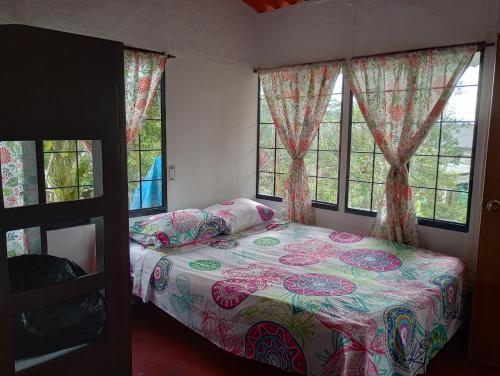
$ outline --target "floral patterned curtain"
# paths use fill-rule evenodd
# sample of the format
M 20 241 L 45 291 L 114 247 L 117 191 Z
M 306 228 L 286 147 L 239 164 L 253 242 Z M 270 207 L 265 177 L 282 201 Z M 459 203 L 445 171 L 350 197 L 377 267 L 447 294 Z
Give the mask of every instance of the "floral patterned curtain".
M 146 52 L 133 49 L 124 49 L 125 96 L 126 126 L 126 143 L 129 150 L 138 137 L 144 122 L 146 114 L 155 97 L 164 71 L 167 60 L 166 56 L 162 54 Z M 84 146 L 90 154 L 92 148 L 91 141 L 87 141 Z
M 443 48 L 381 56 L 354 59 L 346 63 L 345 72 L 351 89 L 367 124 L 377 145 L 390 165 L 386 183 L 386 198 L 382 203 L 371 231 L 370 235 L 412 245 L 418 245 L 419 241 L 417 219 L 413 202 L 411 189 L 409 185 L 407 163 L 424 140 L 437 118 L 442 112 L 456 84 L 472 59 L 477 46 L 464 46 L 453 48 Z
M 307 224 L 313 224 L 314 220 L 307 173 L 304 158 L 317 132 L 326 109 L 336 80 L 341 68 L 341 63 L 329 62 L 265 70 L 261 70 L 260 74 L 265 96 L 277 133 L 292 159 L 290 167 L 285 182 L 283 204 L 281 212 L 282 217 L 292 221 Z

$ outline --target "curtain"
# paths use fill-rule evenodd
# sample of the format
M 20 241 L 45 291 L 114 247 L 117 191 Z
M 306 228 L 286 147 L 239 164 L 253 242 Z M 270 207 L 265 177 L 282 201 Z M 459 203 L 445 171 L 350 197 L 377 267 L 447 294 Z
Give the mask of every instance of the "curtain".
M 418 225 L 409 182 L 407 165 L 411 157 L 422 143 L 438 117 L 442 112 L 456 84 L 472 59 L 477 46 L 463 46 L 452 48 L 443 48 L 356 59 L 346 62 L 345 71 L 348 82 L 375 142 L 390 166 L 386 182 L 386 197 L 381 204 L 370 235 L 411 245 L 419 245 Z
M 341 63 L 329 62 L 265 70 L 260 71 L 260 76 L 266 100 L 278 135 L 292 160 L 285 182 L 283 202 L 281 216 L 286 219 L 305 224 L 313 224 L 314 220 L 307 173 L 304 158 L 317 132 L 326 109 L 336 80 L 341 68 Z
M 124 56 L 125 104 L 126 118 L 126 137 L 127 149 L 130 150 L 132 146 L 136 141 L 143 125 L 148 110 L 154 99 L 160 83 L 165 67 L 168 58 L 162 54 L 146 52 L 132 49 L 124 49 Z M 91 141 L 84 141 L 85 147 L 90 155 L 92 150 Z

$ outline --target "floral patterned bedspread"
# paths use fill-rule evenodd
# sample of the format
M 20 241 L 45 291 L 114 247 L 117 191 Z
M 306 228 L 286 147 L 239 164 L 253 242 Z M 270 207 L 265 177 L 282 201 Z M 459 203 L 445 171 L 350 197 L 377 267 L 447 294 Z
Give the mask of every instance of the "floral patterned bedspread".
M 287 371 L 311 375 L 413 375 L 425 372 L 427 364 L 455 332 L 460 324 L 464 266 L 459 259 L 378 239 L 317 227 L 278 222 L 256 227 L 237 234 L 220 236 L 200 244 L 159 252 L 133 245 L 131 249 L 132 270 L 135 294 L 154 304 L 225 350 L 237 355 L 273 365 Z

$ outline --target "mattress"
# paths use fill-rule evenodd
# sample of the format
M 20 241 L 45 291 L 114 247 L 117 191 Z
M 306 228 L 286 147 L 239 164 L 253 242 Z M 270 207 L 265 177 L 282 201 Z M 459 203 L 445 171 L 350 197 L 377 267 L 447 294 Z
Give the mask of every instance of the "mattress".
M 204 242 L 175 249 L 156 251 L 131 243 L 131 272 L 134 280 L 133 292 L 145 302 L 151 302 L 193 330 L 228 352 L 276 366 L 286 371 L 312 375 L 414 375 L 424 373 L 428 363 L 456 331 L 460 324 L 461 305 L 464 288 L 464 265 L 459 259 L 389 241 L 313 226 L 274 222 L 231 235 L 223 235 Z

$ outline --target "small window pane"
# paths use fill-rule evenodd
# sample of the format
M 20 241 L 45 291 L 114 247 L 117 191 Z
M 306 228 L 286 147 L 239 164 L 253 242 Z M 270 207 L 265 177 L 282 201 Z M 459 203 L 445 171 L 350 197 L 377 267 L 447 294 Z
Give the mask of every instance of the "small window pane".
M 310 150 L 306 155 L 304 159 L 304 160 L 306 167 L 307 174 L 310 176 L 316 176 L 317 172 L 316 173 L 317 167 L 317 152 L 313 150 Z
M 94 190 L 93 186 L 83 186 L 81 187 L 80 188 L 79 199 L 89 199 L 94 197 Z
M 444 156 L 471 156 L 472 152 L 474 135 L 474 130 L 475 124 L 472 122 L 456 122 L 454 123 L 443 123 L 442 127 L 441 144 L 441 149 L 440 154 Z
M 415 156 L 410 160 L 409 175 L 410 186 L 429 188 L 435 188 L 436 180 L 437 157 L 429 157 Z
M 355 209 L 365 210 L 370 211 L 371 195 L 372 191 L 371 190 L 372 186 L 371 183 L 366 183 L 349 181 L 348 203 L 348 207 Z
M 284 189 L 286 177 L 286 174 L 276 174 L 276 189 L 275 196 L 281 198 L 284 196 Z
M 358 105 L 356 100 L 354 96 L 353 95 L 352 112 L 352 122 L 365 122 L 365 120 Z
M 366 124 L 367 123 L 353 123 L 351 129 L 351 151 L 356 152 L 373 152 L 374 148 L 374 141 L 370 131 Z
M 260 122 L 263 123 L 273 123 L 272 117 L 269 110 L 267 103 L 265 99 L 261 99 L 260 102 Z
M 72 201 L 78 200 L 79 196 L 79 190 L 77 186 L 69 188 L 56 188 L 46 189 L 46 201 L 49 203 Z
M 340 122 L 341 118 L 342 95 L 343 94 L 332 94 L 325 113 L 323 117 L 323 122 Z
M 156 94 L 154 97 L 153 101 L 150 106 L 146 115 L 147 120 L 148 119 L 161 119 L 161 91 L 162 90 L 158 89 Z
M 292 160 L 287 151 L 283 149 L 278 149 L 276 153 L 276 172 L 283 173 L 288 173 L 290 165 Z
M 272 196 L 274 192 L 273 188 L 274 182 L 274 174 L 268 173 L 259 173 L 259 193 L 263 195 L 268 195 Z
M 338 151 L 339 149 L 340 124 L 336 123 L 322 123 L 319 130 L 319 150 L 333 150 Z
M 77 152 L 72 152 L 68 153 L 64 152 L 59 152 L 55 153 L 44 153 L 46 188 L 53 188 L 77 186 Z M 74 142 L 72 146 L 76 146 Z
M 318 176 L 322 177 L 333 178 L 338 178 L 338 153 L 331 151 L 319 151 L 318 154 L 319 158 L 318 165 L 319 167 Z
M 161 142 L 162 137 L 161 130 L 161 120 L 149 120 L 151 121 L 146 121 L 143 127 L 140 132 L 140 146 L 142 150 L 148 150 L 154 149 L 161 150 Z
M 139 180 L 139 168 L 140 164 L 139 153 L 138 151 L 130 151 L 128 155 L 127 169 L 128 173 L 128 180 L 131 181 L 135 181 Z
M 274 124 L 260 124 L 260 135 L 259 144 L 261 147 L 274 148 L 275 142 L 275 129 Z
M 456 87 L 453 92 L 453 93 L 448 102 L 443 113 L 443 121 L 474 121 L 476 117 L 477 86 L 472 86 L 468 87 Z
M 138 182 L 131 182 L 129 184 L 128 182 L 128 187 L 129 209 L 131 210 L 141 209 L 140 202 L 140 183 Z
M 458 82 L 457 86 L 468 85 L 478 85 L 479 83 L 480 62 L 481 54 L 480 52 L 476 52 L 469 66 L 464 73 Z
M 274 172 L 274 165 L 275 167 L 274 158 L 274 149 L 263 149 L 261 148 L 259 152 L 259 171 L 272 172 Z
M 471 158 L 458 158 L 440 157 L 439 166 L 438 189 L 445 189 L 463 191 L 468 191 L 469 187 L 470 172 L 471 166 Z
M 432 189 L 412 188 L 413 197 L 416 213 L 418 217 L 424 218 L 428 218 L 432 219 L 433 217 L 434 205 L 435 191 Z
M 378 183 L 383 183 L 385 184 L 390 167 L 389 163 L 386 161 L 385 157 L 381 154 L 375 154 L 375 162 L 374 181 Z
M 92 160 L 90 155 L 86 152 L 78 152 L 78 161 L 79 185 L 87 185 L 94 186 L 93 167 Z
M 439 137 L 440 127 L 439 123 L 433 125 L 423 142 L 417 150 L 415 154 L 418 155 L 438 155 Z
M 163 203 L 163 199 L 162 180 L 155 180 L 151 181 L 141 181 L 142 208 L 148 208 L 161 207 Z
M 340 73 L 337 78 L 336 83 L 335 81 L 334 87 L 332 93 L 335 94 L 340 94 L 342 93 L 343 85 L 343 75 L 344 74 Z
M 335 204 L 337 203 L 337 199 L 338 179 L 328 179 L 318 178 L 317 185 L 318 183 L 317 192 L 317 201 L 330 203 Z
M 351 153 L 350 168 L 349 180 L 355 180 L 368 182 L 372 182 L 373 164 L 373 154 L 363 153 Z
M 144 151 L 140 153 L 141 157 L 141 179 L 146 179 L 161 178 L 161 168 L 159 171 L 160 176 L 157 176 L 158 172 L 153 166 L 154 162 L 161 163 L 161 151 Z
M 437 193 L 436 212 L 435 217 L 437 220 L 441 220 L 455 222 L 464 224 L 466 221 L 468 201 L 468 194 L 463 192 L 458 192 L 438 190 Z
M 43 142 L 43 146 L 44 152 L 64 151 L 68 152 L 75 151 L 77 144 L 76 146 L 77 141 L 73 140 L 49 140 Z

